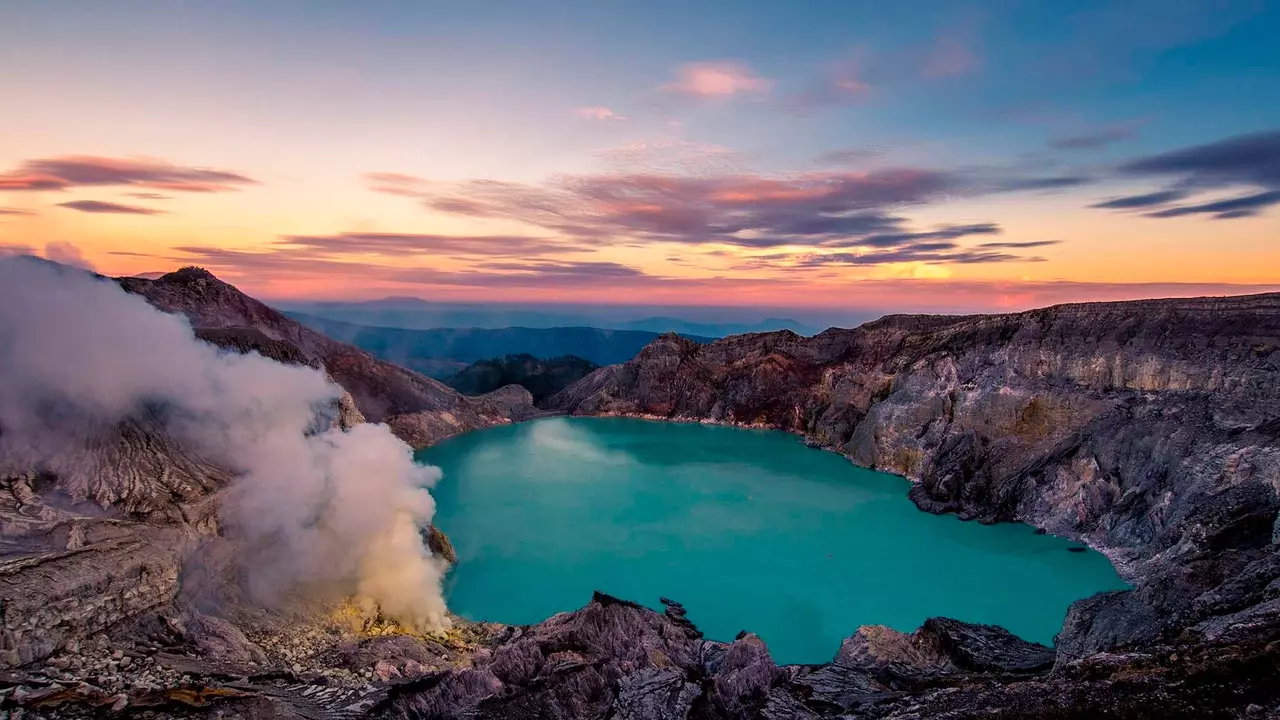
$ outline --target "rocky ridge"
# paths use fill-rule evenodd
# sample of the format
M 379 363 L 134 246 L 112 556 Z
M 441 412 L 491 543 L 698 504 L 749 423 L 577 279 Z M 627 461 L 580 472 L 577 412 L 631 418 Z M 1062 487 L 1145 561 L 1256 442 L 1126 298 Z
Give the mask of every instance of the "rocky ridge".
M 923 509 L 987 522 L 1021 521 L 1085 542 L 1109 555 L 1135 589 L 1092 597 L 1074 605 L 1058 640 L 1059 662 L 1167 640 L 1188 632 L 1215 639 L 1229 627 L 1272 619 L 1280 609 L 1280 560 L 1275 551 L 1280 482 L 1280 294 L 1068 305 L 1008 315 L 957 317 L 893 316 L 849 330 L 832 329 L 808 339 L 786 332 L 731 337 L 701 347 L 666 335 L 629 362 L 599 370 L 548 401 L 549 405 L 574 414 L 611 414 L 771 427 L 802 434 L 808 443 L 842 453 L 858 464 L 903 475 L 912 481 L 911 498 Z
M 117 280 L 126 291 L 140 295 L 159 310 L 186 315 L 199 337 L 222 347 L 242 352 L 254 351 L 272 359 L 321 368 L 351 395 L 355 407 L 367 421 L 387 423 L 396 435 L 416 449 L 453 435 L 489 425 L 527 418 L 534 413 L 531 396 L 517 386 L 470 399 L 439 382 L 375 357 L 350 345 L 335 341 L 293 320 L 199 268 L 185 268 L 154 279 L 128 277 Z
M 1277 643 L 1280 639 L 1275 528 L 1280 295 L 1239 298 L 1068 306 L 1015 315 L 960 318 L 898 317 L 805 339 L 786 332 L 739 336 L 701 347 L 664 336 L 631 362 L 598 370 L 553 399 L 562 411 L 763 425 L 797 432 L 862 464 L 900 472 L 915 481 L 911 496 L 925 509 L 989 521 L 1021 519 L 1108 551 L 1135 585 L 1134 591 L 1099 595 L 1074 605 L 1055 650 L 1024 642 L 1002 630 L 938 618 L 911 634 L 861 627 L 825 666 L 776 667 L 760 639 L 745 632 L 731 642 L 703 638 L 677 603 L 664 599 L 665 613 L 599 594 L 585 608 L 526 627 L 462 624 L 444 635 L 419 636 L 360 609 L 297 605 L 266 612 L 238 598 L 227 559 L 236 551 L 217 536 L 217 498 L 227 474 L 173 445 L 143 422 L 91 459 L 101 480 L 68 496 L 57 477 L 8 475 L 0 496 L 0 541 L 4 541 L 0 707 L 8 716 L 567 718 L 1265 717 L 1278 715 Z M 322 367 L 348 390 L 337 423 L 408 417 L 396 429 L 422 444 L 480 423 L 519 418 L 520 392 L 472 401 L 298 329 L 202 271 L 186 270 L 156 281 L 121 281 L 160 307 L 188 314 L 201 336 L 224 347 Z
M 243 678 L 290 669 L 308 657 L 340 681 L 361 689 L 372 675 L 372 667 L 357 666 L 364 674 L 343 671 L 335 647 L 367 637 L 377 616 L 332 617 L 326 607 L 289 615 L 287 628 L 276 615 L 256 611 L 235 592 L 235 547 L 220 535 L 218 513 L 221 496 L 234 474 L 180 443 L 149 409 L 114 427 L 78 427 L 87 441 L 35 466 L 29 457 L 0 456 L 0 666 L 11 673 L 0 680 L 0 711 L 47 708 L 64 712 L 159 705 L 204 705 L 220 695 L 204 696 L 210 680 L 228 672 Z M 312 332 L 200 269 L 189 268 L 152 280 L 125 278 L 116 281 L 163 310 L 185 314 L 201 339 L 235 352 L 255 352 L 280 362 L 321 368 L 346 390 L 331 416 L 343 428 L 374 419 L 388 423 L 402 438 L 418 447 L 469 429 L 520 419 L 533 409 L 529 394 L 516 386 L 475 399 Z M 440 557 L 451 557 L 452 549 L 443 533 L 432 527 L 422 529 L 426 544 Z M 288 646 L 303 637 L 320 638 L 306 653 Z M 243 689 L 227 691 L 228 697 L 246 695 Z

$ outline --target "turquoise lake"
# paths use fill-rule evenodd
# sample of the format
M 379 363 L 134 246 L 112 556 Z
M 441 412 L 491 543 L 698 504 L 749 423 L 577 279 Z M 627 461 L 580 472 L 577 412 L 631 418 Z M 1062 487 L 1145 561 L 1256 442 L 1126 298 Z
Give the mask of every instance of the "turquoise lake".
M 659 596 L 677 599 L 708 638 L 729 641 L 743 628 L 761 635 L 778 663 L 826 663 L 858 625 L 879 624 L 910 632 L 932 615 L 1000 625 L 1027 639 L 1051 645 L 1071 602 L 1100 591 L 1125 587 L 1105 557 L 1095 552 L 1068 552 L 1074 544 L 1015 523 L 990 526 L 920 512 L 907 498 L 909 483 L 900 477 L 859 468 L 837 454 L 805 447 L 796 437 L 778 432 L 615 418 L 552 418 L 472 432 L 419 452 L 419 460 L 441 467 L 445 475 L 433 491 L 437 504 L 436 523 L 449 534 L 460 558 L 445 584 L 450 609 L 468 619 L 524 624 L 585 605 L 594 589 L 660 609 Z

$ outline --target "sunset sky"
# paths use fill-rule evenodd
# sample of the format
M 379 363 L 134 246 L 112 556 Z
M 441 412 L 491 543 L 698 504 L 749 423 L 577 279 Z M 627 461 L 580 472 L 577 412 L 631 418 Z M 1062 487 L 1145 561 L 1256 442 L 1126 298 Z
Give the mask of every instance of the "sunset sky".
M 582 2 L 253 1 L 0 0 L 0 247 L 86 264 L 108 275 L 153 272 L 195 263 L 263 298 L 375 298 L 391 295 L 453 300 L 959 310 L 1012 309 L 1075 300 L 1257 292 L 1280 288 L 1280 1 L 978 1 Z

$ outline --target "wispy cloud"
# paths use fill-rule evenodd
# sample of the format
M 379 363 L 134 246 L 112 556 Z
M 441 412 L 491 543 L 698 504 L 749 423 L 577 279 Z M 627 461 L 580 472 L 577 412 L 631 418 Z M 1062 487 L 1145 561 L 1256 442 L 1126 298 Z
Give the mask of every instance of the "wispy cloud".
M 661 87 L 662 91 L 700 98 L 727 98 L 738 94 L 761 95 L 768 93 L 775 83 L 771 80 L 758 75 L 746 65 L 738 61 L 719 60 L 684 64 L 677 68 L 675 80 Z
M 61 241 L 52 241 L 45 244 L 43 252 L 32 246 L 23 244 L 8 244 L 0 243 L 0 257 L 20 255 L 39 257 L 55 262 L 94 271 L 94 266 L 87 260 L 77 246 L 69 242 Z
M 0 216 L 31 216 L 37 214 L 33 211 L 15 208 L 0 207 Z
M 991 250 L 959 248 L 950 243 L 938 243 L 929 245 L 858 253 L 838 253 L 802 256 L 796 260 L 798 264 L 808 267 L 835 266 L 867 266 L 904 263 L 953 264 L 984 264 L 1018 262 L 1043 262 L 1044 258 L 1036 256 L 1029 257 Z
M 853 246 L 883 248 L 915 244 L 928 240 L 953 240 L 970 236 L 1001 234 L 1001 227 L 993 223 L 979 223 L 977 224 L 953 225 L 943 226 L 931 231 L 905 232 L 873 234 L 842 241 L 827 243 L 828 247 L 840 248 Z
M 606 107 L 582 107 L 573 110 L 574 116 L 582 119 L 600 121 L 621 122 L 629 119 L 625 116 L 620 115 Z
M 1153 192 L 1113 198 L 1089 206 L 1093 208 L 1118 210 L 1139 209 L 1162 205 L 1182 199 L 1187 196 L 1187 192 L 1180 190 L 1162 190 Z
M 617 173 L 676 174 L 699 176 L 715 176 L 745 174 L 749 172 L 750 161 L 747 157 L 725 146 L 670 137 L 662 137 L 654 139 L 636 141 L 601 149 L 593 153 L 602 164 Z
M 57 204 L 61 207 L 87 213 L 106 214 L 151 215 L 163 214 L 163 211 L 147 208 L 102 201 L 88 200 L 72 201 Z
M 1280 203 L 1280 191 L 1267 191 L 1245 196 L 1193 205 L 1173 207 L 1149 213 L 1148 217 L 1159 218 L 1168 218 L 1199 214 L 1209 215 L 1216 219 L 1231 219 L 1256 216 L 1261 210 Z
M 35 255 L 36 251 L 34 247 L 25 244 L 9 243 L 0 240 L 0 257 L 4 257 L 28 255 Z
M 814 159 L 813 164 L 820 166 L 856 166 L 881 157 L 885 154 L 884 150 L 877 148 L 863 147 L 861 148 L 850 148 L 825 152 Z
M 630 172 L 562 176 L 537 184 L 477 180 L 459 183 L 395 182 L 388 191 L 412 195 L 433 211 L 484 219 L 520 222 L 595 248 L 656 243 L 704 247 L 731 246 L 743 250 L 802 248 L 819 254 L 859 248 L 860 265 L 895 262 L 1012 262 L 1016 251 L 1050 244 L 1040 241 L 974 248 L 961 245 L 960 241 L 1002 232 L 996 223 L 973 223 L 920 229 L 901 214 L 907 208 L 963 197 L 1027 190 L 1050 191 L 1084 184 L 1089 178 L 1074 176 L 1038 177 L 1006 168 L 951 170 L 899 167 L 857 171 L 819 172 L 779 176 L 744 173 L 697 175 Z M 781 255 L 794 265 L 796 250 Z
M 956 177 L 932 170 L 892 169 L 860 173 L 820 173 L 784 178 L 747 175 L 703 178 L 673 175 L 627 174 L 564 177 L 539 185 L 477 181 L 457 184 L 425 199 L 426 206 L 434 210 L 487 218 L 522 221 L 570 237 L 605 239 L 624 237 L 682 243 L 720 243 L 754 248 L 841 239 L 853 232 L 875 232 L 899 222 L 869 211 L 938 199 L 957 189 Z
M 26 160 L 15 169 L 0 174 L 0 191 L 22 191 L 61 190 L 76 187 L 119 186 L 134 186 L 171 191 L 208 193 L 231 191 L 257 182 L 245 176 L 231 171 L 176 165 L 162 160 L 143 158 L 113 158 L 79 155 Z
M 363 176 L 369 184 L 370 189 L 377 192 L 408 197 L 417 197 L 432 187 L 432 182 L 424 178 L 401 173 L 389 172 L 370 172 Z
M 1203 215 L 1222 220 L 1252 217 L 1273 206 L 1280 205 L 1280 130 L 1231 137 L 1214 142 L 1166 152 L 1122 163 L 1117 169 L 1119 176 L 1165 178 L 1169 186 L 1161 190 L 1101 201 L 1090 207 L 1114 210 L 1151 210 L 1144 215 L 1154 218 L 1170 218 L 1194 215 Z M 1212 191 L 1238 191 L 1242 188 L 1252 188 L 1254 192 L 1229 198 L 1198 202 L 1187 205 L 1170 205 Z
M 1049 139 L 1046 144 L 1053 149 L 1064 150 L 1087 150 L 1101 148 L 1113 144 L 1138 138 L 1142 123 L 1128 122 L 1109 125 L 1085 132 L 1057 136 Z
M 305 251 L 317 255 L 382 255 L 396 257 L 418 254 L 438 256 L 489 258 L 502 257 L 523 257 L 594 250 L 592 246 L 581 243 L 552 238 L 521 236 L 461 236 L 403 233 L 341 233 L 333 235 L 294 235 L 282 237 L 275 245 L 297 251 Z
M 1265 187 L 1280 187 L 1280 131 L 1270 131 L 1239 136 L 1138 159 L 1121 165 L 1119 169 L 1122 174 L 1136 176 L 1172 176 L 1191 187 L 1220 187 L 1236 184 L 1250 184 Z
M 137 199 L 150 200 L 156 201 L 172 199 L 172 196 L 149 192 L 130 192 L 128 193 L 124 193 L 125 196 Z
M 1043 240 L 1041 241 L 1001 242 L 992 242 L 982 243 L 977 247 L 984 248 L 1023 249 L 1031 248 L 1046 247 L 1061 244 L 1061 240 Z
M 59 263 L 94 271 L 94 266 L 87 260 L 79 248 L 72 243 L 63 241 L 53 241 L 46 243 L 44 256 L 48 259 Z
M 695 292 L 791 287 L 803 284 L 800 278 L 728 278 L 720 276 L 696 278 L 655 275 L 617 262 L 558 260 L 511 260 L 485 263 L 482 269 L 444 270 L 400 264 L 393 266 L 347 259 L 326 259 L 290 248 L 251 252 L 210 246 L 175 247 L 180 256 L 166 259 L 178 263 L 196 263 L 232 277 L 259 278 L 263 277 L 320 279 L 346 278 L 357 275 L 369 283 L 418 288 L 448 288 L 478 291 L 495 290 L 545 290 L 604 293 L 614 296 L 619 291 L 652 292 L 678 291 Z

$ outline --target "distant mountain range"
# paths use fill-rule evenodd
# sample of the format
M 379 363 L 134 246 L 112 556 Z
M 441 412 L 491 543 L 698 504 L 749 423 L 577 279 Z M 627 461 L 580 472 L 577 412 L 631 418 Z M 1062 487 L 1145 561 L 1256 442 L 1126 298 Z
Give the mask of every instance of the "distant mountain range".
M 654 332 L 577 327 L 530 328 L 526 327 L 409 329 L 400 327 L 369 326 L 296 312 L 285 312 L 290 318 L 333 339 L 354 345 L 379 358 L 436 378 L 447 378 L 473 362 L 523 354 L 544 360 L 572 355 L 597 365 L 611 365 L 629 360 L 660 335 Z M 694 335 L 682 335 L 693 342 L 708 342 L 713 338 Z
M 483 395 L 508 385 L 517 384 L 529 390 L 535 403 L 560 391 L 598 368 L 596 364 L 578 357 L 566 356 L 543 360 L 527 354 L 519 354 L 475 362 L 443 381 L 448 385 L 468 396 Z
M 356 302 L 280 302 L 275 305 L 283 311 L 367 326 L 412 329 L 465 328 L 498 329 L 513 327 L 536 329 L 583 327 L 656 333 L 675 332 L 682 335 L 716 338 L 728 335 L 789 329 L 806 337 L 830 326 L 851 326 L 870 319 L 871 315 L 830 313 L 803 321 L 786 317 L 768 317 L 761 319 L 750 309 L 737 308 L 647 307 L 456 303 L 437 303 L 414 298 L 392 297 L 379 300 Z

